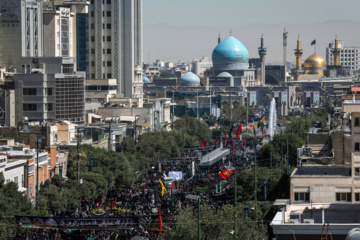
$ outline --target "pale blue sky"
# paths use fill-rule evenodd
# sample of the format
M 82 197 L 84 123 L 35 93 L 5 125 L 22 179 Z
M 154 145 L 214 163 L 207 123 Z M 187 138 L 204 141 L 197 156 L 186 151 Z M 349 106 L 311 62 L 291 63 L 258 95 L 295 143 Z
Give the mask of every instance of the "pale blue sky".
M 200 26 L 214 26 L 218 27 L 237 26 L 245 26 L 254 23 L 279 23 L 306 24 L 314 22 L 323 22 L 331 19 L 352 20 L 359 21 L 360 0 L 301 0 L 297 1 L 291 0 L 199 0 L 143 0 L 143 4 L 144 24 L 162 24 L 164 23 L 185 26 L 191 25 Z
M 211 57 L 212 50 L 216 47 L 218 33 L 224 38 L 228 36 L 231 27 L 233 36 L 239 39 L 248 49 L 251 57 L 258 57 L 257 49 L 259 45 L 261 33 L 265 38 L 265 44 L 268 49 L 267 62 L 272 63 L 282 63 L 282 33 L 285 27 L 289 33 L 288 38 L 288 60 L 294 62 L 295 58 L 293 53 L 299 33 L 302 43 L 304 51 L 304 59 L 315 51 L 310 45 L 312 40 L 317 39 L 317 52 L 324 57 L 326 48 L 337 34 L 340 40 L 344 41 L 345 46 L 360 46 L 360 0 L 301 0 L 297 1 L 291 0 L 143 0 L 144 34 L 144 61 L 151 61 L 158 59 L 166 61 L 176 61 L 180 60 L 187 61 L 205 56 Z

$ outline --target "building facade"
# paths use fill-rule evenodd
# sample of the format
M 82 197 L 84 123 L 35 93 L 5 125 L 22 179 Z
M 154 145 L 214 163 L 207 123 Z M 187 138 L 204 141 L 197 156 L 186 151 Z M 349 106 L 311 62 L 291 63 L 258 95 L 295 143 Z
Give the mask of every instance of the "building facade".
M 113 78 L 117 79 L 117 93 L 119 97 L 142 98 L 142 53 L 143 49 L 142 36 L 142 0 L 124 0 L 120 1 L 116 0 L 96 1 L 92 0 L 90 5 L 89 14 L 89 34 L 90 38 L 89 47 L 90 51 L 89 56 L 90 66 L 89 70 L 90 74 L 90 79 L 109 79 Z
M 352 71 L 353 70 L 358 70 L 360 67 L 360 47 L 347 47 L 344 45 L 344 41 L 340 40 L 338 42 L 338 47 L 340 51 L 339 62 L 340 66 L 350 67 Z M 329 64 L 334 62 L 333 50 L 335 46 L 335 41 L 328 44 L 330 45 L 326 48 L 326 62 Z
M 7 66 L 13 66 L 16 70 L 21 70 L 21 57 L 41 57 L 43 54 L 43 15 L 42 2 L 34 0 L 15 0 L 11 1 L 5 0 L 0 0 L 0 5 L 2 6 L 0 20 L 1 20 L 0 35 L 2 36 L 0 39 L 0 64 Z

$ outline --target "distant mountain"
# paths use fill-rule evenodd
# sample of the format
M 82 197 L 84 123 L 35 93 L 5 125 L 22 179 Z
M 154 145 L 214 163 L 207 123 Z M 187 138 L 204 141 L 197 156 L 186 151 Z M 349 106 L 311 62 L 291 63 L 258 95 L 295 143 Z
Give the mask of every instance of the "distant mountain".
M 303 25 L 287 24 L 274 24 L 256 23 L 243 27 L 231 26 L 232 35 L 241 41 L 247 48 L 252 58 L 258 57 L 257 49 L 260 44 L 260 38 L 263 33 L 267 52 L 266 59 L 267 63 L 277 64 L 282 63 L 283 54 L 282 35 L 285 27 L 288 32 L 287 61 L 295 62 L 294 50 L 296 47 L 296 40 L 299 33 L 301 41 L 301 46 L 304 50 L 303 60 L 314 52 L 314 46 L 310 46 L 311 41 L 317 39 L 317 53 L 325 58 L 325 50 L 329 43 L 333 41 L 337 33 L 339 40 L 343 40 L 345 46 L 360 46 L 360 22 L 344 20 L 330 20 L 325 22 L 317 22 L 310 24 Z M 211 57 L 212 51 L 216 46 L 219 33 L 220 33 L 222 40 L 230 35 L 230 28 L 191 26 L 179 26 L 164 24 L 156 25 L 144 25 L 144 61 L 148 62 L 149 56 L 152 63 L 156 58 L 165 61 L 170 61 L 177 62 L 178 60 L 187 61 L 204 56 Z

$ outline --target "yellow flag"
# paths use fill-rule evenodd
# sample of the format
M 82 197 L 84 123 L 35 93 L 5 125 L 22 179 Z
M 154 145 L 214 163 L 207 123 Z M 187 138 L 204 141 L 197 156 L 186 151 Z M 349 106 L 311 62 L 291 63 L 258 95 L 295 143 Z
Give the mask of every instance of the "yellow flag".
M 164 191 L 166 191 L 167 193 L 166 187 L 165 189 L 164 185 L 160 179 L 159 180 L 159 181 L 162 187 L 161 195 L 163 196 L 164 195 Z

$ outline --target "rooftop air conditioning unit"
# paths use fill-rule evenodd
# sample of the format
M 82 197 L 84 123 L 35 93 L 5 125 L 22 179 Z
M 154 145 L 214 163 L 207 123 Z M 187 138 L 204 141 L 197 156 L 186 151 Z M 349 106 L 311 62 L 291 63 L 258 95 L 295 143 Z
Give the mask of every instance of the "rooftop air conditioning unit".
M 293 224 L 298 224 L 299 222 L 299 220 L 297 219 L 289 219 L 288 223 Z
M 314 219 L 304 219 L 304 223 L 307 224 L 314 224 Z

